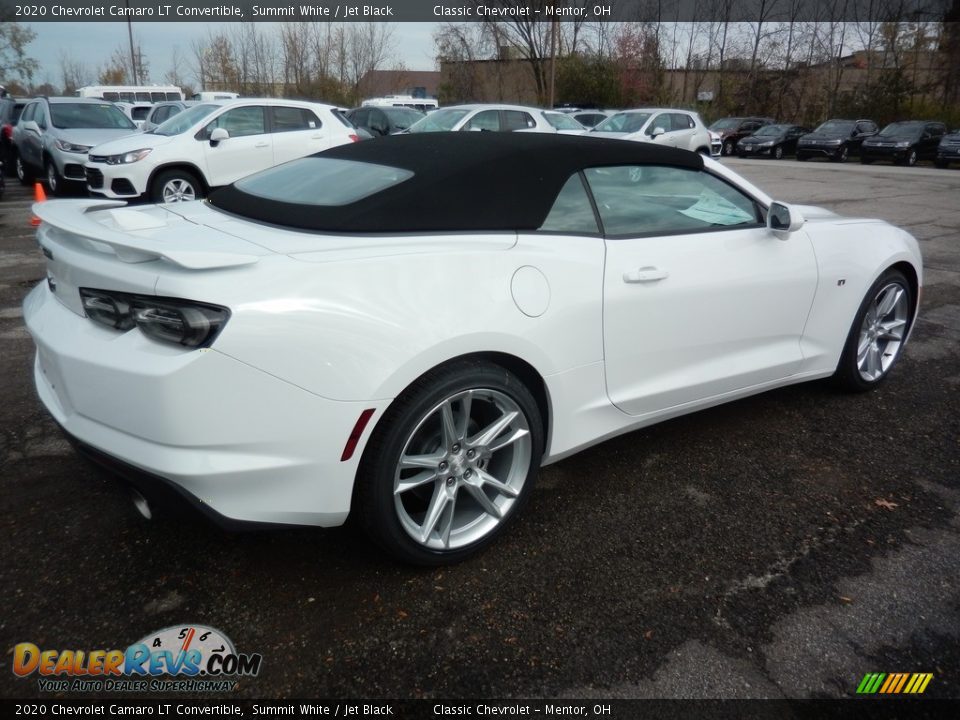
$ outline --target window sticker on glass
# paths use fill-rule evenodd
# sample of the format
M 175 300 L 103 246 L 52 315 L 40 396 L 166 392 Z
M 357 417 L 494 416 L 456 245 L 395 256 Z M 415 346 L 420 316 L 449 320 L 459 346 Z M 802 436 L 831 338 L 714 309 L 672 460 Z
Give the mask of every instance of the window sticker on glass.
M 308 121 L 308 125 L 310 129 L 315 129 L 316 127 L 316 123 L 314 122 L 316 121 L 310 120 Z
M 690 207 L 679 212 L 689 217 L 707 222 L 714 225 L 735 225 L 755 222 L 755 218 L 750 214 L 712 191 L 704 190 L 696 202 Z

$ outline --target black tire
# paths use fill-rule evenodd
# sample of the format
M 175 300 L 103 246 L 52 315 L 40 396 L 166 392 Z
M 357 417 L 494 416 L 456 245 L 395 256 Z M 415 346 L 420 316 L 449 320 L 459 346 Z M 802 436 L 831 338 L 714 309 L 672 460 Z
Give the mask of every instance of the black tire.
M 783 147 L 778 145 L 774 148 L 773 155 L 773 159 L 779 160 L 783 158 L 784 152 Z
M 197 177 L 190 171 L 178 169 L 162 171 L 152 181 L 149 192 L 151 202 L 161 204 L 169 202 L 175 202 L 201 199 L 205 196 L 204 187 Z M 179 196 L 172 188 L 181 188 L 178 201 L 170 198 Z
M 530 497 L 543 452 L 543 428 L 539 409 L 531 392 L 515 375 L 500 366 L 481 360 L 462 360 L 445 365 L 419 378 L 390 405 L 373 432 L 360 463 L 355 488 L 356 520 L 376 544 L 400 560 L 417 565 L 435 566 L 459 562 L 489 545 L 511 524 Z M 492 425 L 496 419 L 508 417 L 495 402 L 506 402 L 509 408 L 517 408 L 514 422 L 528 431 L 516 441 L 494 451 L 483 460 L 478 449 L 474 460 L 467 461 L 481 429 Z M 484 477 L 486 472 L 512 486 L 510 496 L 493 486 L 481 491 L 504 513 L 498 518 L 488 512 L 475 499 L 477 488 L 466 488 L 471 472 L 468 462 L 479 468 L 473 480 Z M 405 470 L 400 468 L 400 457 L 411 454 L 427 456 L 440 464 Z M 428 475 L 415 490 L 396 491 L 404 472 Z M 441 407 L 448 406 L 456 439 L 447 444 L 440 419 Z M 466 412 L 461 393 L 476 390 Z M 430 508 L 443 508 L 432 525 L 427 520 Z M 459 520 L 464 526 L 449 530 L 444 544 L 443 526 L 450 528 Z M 438 502 L 446 493 L 452 493 L 453 501 Z M 415 530 L 423 534 L 416 540 Z M 463 519 L 454 513 L 463 511 Z
M 727 141 L 723 143 L 722 150 L 722 154 L 725 156 L 732 156 L 735 151 L 735 144 L 731 141 Z
M 44 167 L 44 181 L 51 195 L 56 196 L 63 194 L 64 191 L 65 181 L 58 171 L 54 162 L 49 158 L 47 158 Z
M 915 166 L 918 158 L 916 150 L 911 149 L 908 153 L 904 160 L 904 165 L 910 167 Z
M 846 162 L 849 157 L 849 149 L 845 144 L 841 149 L 838 157 L 837 158 L 837 162 L 842 163 Z
M 21 157 L 17 152 L 14 159 L 15 165 L 15 172 L 21 185 L 29 186 L 33 181 L 33 174 L 29 166 Z
M 897 285 L 904 293 L 906 307 L 902 337 L 906 338 L 912 324 L 914 312 L 914 300 L 910 284 L 904 274 L 898 270 L 890 269 L 881 275 L 866 293 L 854 318 L 836 371 L 833 377 L 834 383 L 845 390 L 856 392 L 865 392 L 873 389 L 885 380 L 901 355 L 903 344 L 902 339 L 895 349 L 887 367 L 882 370 L 882 374 L 873 379 L 865 378 L 861 372 L 858 361 L 858 350 L 865 318 L 872 307 L 876 307 L 877 295 L 890 285 Z

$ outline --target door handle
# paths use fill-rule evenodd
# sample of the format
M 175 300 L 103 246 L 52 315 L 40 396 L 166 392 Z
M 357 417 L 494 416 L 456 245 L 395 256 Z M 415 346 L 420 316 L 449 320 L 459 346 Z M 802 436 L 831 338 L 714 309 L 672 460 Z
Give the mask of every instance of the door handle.
M 316 134 L 311 136 L 310 135 L 310 139 L 322 139 L 324 135 L 320 134 Z
M 265 142 L 260 142 L 262 143 L 258 143 L 253 147 L 258 148 L 265 148 L 269 146 L 269 143 Z
M 658 281 L 669 277 L 669 272 L 653 266 L 645 266 L 634 270 L 628 271 L 623 274 L 623 281 L 626 283 L 638 283 Z

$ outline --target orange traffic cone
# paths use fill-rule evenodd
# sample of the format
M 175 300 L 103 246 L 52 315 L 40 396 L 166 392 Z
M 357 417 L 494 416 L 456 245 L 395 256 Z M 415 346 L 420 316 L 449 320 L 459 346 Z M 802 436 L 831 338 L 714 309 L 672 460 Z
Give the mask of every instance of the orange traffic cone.
M 38 181 L 35 185 L 35 203 L 45 202 L 47 199 L 42 184 Z M 34 214 L 31 218 L 30 223 L 31 227 L 38 227 L 41 223 L 41 219 Z

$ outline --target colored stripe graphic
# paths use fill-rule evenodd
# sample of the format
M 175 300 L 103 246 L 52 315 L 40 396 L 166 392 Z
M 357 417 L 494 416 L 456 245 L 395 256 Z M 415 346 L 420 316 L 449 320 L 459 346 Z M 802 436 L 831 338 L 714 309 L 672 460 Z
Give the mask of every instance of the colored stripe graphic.
M 862 679 L 856 690 L 856 694 L 922 694 L 932 679 L 932 673 L 867 673 Z

